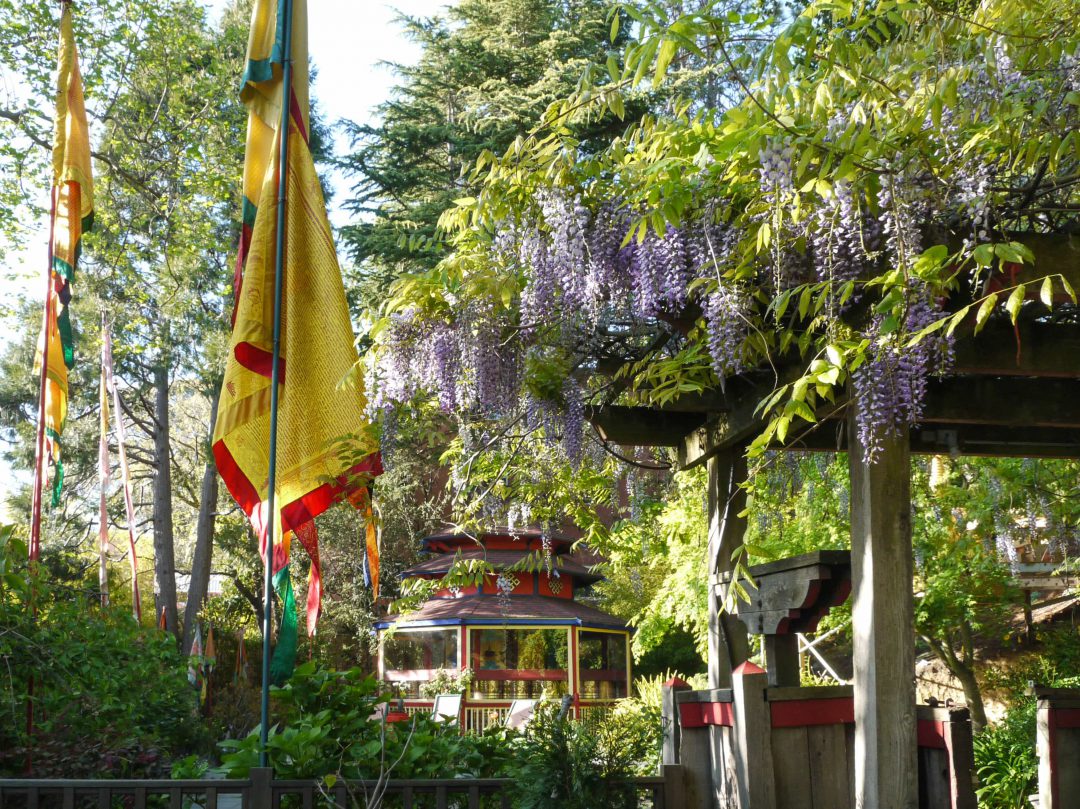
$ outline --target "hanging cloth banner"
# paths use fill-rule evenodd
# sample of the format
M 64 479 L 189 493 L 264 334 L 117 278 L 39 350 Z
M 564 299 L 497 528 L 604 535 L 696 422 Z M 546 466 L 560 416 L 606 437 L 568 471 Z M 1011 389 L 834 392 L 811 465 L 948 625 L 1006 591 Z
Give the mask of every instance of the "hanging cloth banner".
M 233 680 L 234 684 L 241 682 L 247 683 L 249 679 L 249 674 L 247 657 L 245 645 L 245 631 L 241 628 L 238 632 L 237 650 Z
M 126 451 L 126 434 L 119 391 L 114 378 L 111 338 L 108 328 L 103 325 L 102 336 L 102 348 L 103 370 L 107 390 L 111 392 L 116 416 L 116 433 L 128 529 L 129 546 L 128 553 L 130 566 L 132 586 L 133 614 L 136 620 L 141 622 L 141 602 L 138 581 L 138 561 L 136 551 L 135 525 L 136 521 Z
M 364 581 L 365 585 L 371 588 L 372 592 L 373 603 L 377 603 L 379 591 L 380 552 L 380 533 L 377 519 L 372 506 L 372 496 L 369 489 L 364 489 L 359 491 L 351 498 L 354 505 L 361 514 L 364 520 L 365 546 L 365 553 L 363 561 Z
M 81 248 L 81 234 L 91 229 L 93 221 L 93 186 L 89 137 L 77 51 L 73 35 L 70 4 L 64 4 L 61 16 L 53 155 L 52 215 L 50 245 L 50 282 L 43 327 L 35 358 L 35 374 L 40 374 L 44 361 L 44 458 L 39 458 L 39 472 L 49 484 L 53 506 L 58 505 L 63 479 L 61 443 L 68 407 L 68 372 L 74 365 L 74 347 L 69 308 L 75 272 Z
M 201 627 L 196 623 L 193 641 L 189 655 L 189 664 L 187 674 L 189 684 L 194 687 L 201 689 L 203 648 L 201 631 Z
M 283 0 L 255 0 L 241 97 L 249 112 L 243 184 L 243 228 L 235 280 L 233 326 L 213 440 L 213 453 L 224 483 L 254 525 L 264 560 L 268 521 L 275 520 L 273 566 L 279 594 L 289 594 L 286 545 L 295 531 L 311 557 L 313 571 L 307 607 L 309 631 L 313 631 L 320 610 L 321 576 L 313 519 L 349 492 L 366 485 L 382 471 L 377 446 L 365 414 L 366 401 L 344 288 L 321 188 L 309 147 L 308 61 L 306 0 L 293 0 L 292 41 L 293 82 L 287 103 L 283 92 Z M 277 229 L 280 126 L 284 102 L 290 106 L 287 164 L 283 278 L 275 514 L 268 514 L 270 413 Z M 294 611 L 286 607 L 278 643 L 285 646 Z

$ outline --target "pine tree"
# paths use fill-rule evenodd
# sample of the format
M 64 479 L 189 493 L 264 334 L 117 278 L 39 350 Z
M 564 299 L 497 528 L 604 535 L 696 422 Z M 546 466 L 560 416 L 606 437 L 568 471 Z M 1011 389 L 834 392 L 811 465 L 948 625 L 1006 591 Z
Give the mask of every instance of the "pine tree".
M 393 66 L 402 80 L 391 99 L 379 107 L 380 124 L 346 124 L 356 150 L 341 161 L 344 169 L 356 180 L 346 204 L 355 220 L 342 231 L 344 246 L 361 267 L 370 295 L 402 273 L 432 267 L 445 252 L 436 230 L 439 216 L 456 198 L 468 195 L 467 173 L 485 148 L 500 154 L 518 136 L 530 132 L 550 104 L 569 94 L 589 64 L 603 64 L 609 51 L 618 48 L 610 42 L 609 4 L 598 0 L 462 0 L 443 17 L 424 19 L 401 17 L 407 35 L 424 48 L 416 66 Z M 590 141 L 621 130 L 626 124 L 611 116 L 587 125 L 578 133 L 586 150 Z

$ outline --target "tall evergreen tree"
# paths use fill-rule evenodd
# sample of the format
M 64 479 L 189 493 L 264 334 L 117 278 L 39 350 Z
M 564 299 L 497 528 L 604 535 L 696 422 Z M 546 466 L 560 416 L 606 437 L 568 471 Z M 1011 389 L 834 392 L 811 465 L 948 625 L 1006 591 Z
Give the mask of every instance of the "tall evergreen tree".
M 445 252 L 436 232 L 439 215 L 457 199 L 468 194 L 467 174 L 485 148 L 500 154 L 514 139 L 533 128 L 551 103 L 568 95 L 589 65 L 603 64 L 614 46 L 610 40 L 609 3 L 599 0 L 461 0 L 441 18 L 400 18 L 408 36 L 424 49 L 415 66 L 393 65 L 401 80 L 392 97 L 377 110 L 382 121 L 376 124 L 346 123 L 355 148 L 340 164 L 356 180 L 345 206 L 356 218 L 342 233 L 344 244 L 377 290 L 402 273 L 432 267 Z M 589 142 L 624 128 L 614 115 L 581 126 L 579 134 L 587 150 Z

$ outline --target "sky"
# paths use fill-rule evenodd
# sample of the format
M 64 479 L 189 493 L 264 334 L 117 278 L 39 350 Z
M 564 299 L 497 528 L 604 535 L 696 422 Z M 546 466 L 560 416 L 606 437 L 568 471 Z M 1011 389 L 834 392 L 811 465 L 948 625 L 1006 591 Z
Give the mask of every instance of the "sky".
M 376 107 L 387 98 L 396 81 L 393 71 L 381 62 L 412 64 L 419 58 L 419 49 L 405 38 L 395 20 L 398 12 L 410 17 L 425 17 L 440 14 L 450 0 L 394 0 L 390 3 L 368 0 L 308 0 L 309 34 L 309 53 L 318 72 L 314 94 L 327 121 L 333 123 L 341 119 L 370 124 L 376 120 Z M 34 271 L 36 252 L 31 251 L 25 256 L 17 256 L 5 267 L 0 268 L 0 295 L 7 297 L 35 292 L 41 274 Z M 0 461 L 0 519 L 4 519 L 4 506 L 11 488 L 24 476 L 17 476 Z M 334 176 L 334 200 L 341 201 L 345 196 L 349 185 L 342 176 Z M 228 0 L 204 0 L 215 23 Z M 348 217 L 331 202 L 330 220 L 337 228 L 346 223 Z M 347 140 L 338 135 L 337 149 L 348 148 Z M 47 239 L 47 222 L 42 222 L 42 243 Z M 0 334 L 0 348 L 4 341 Z

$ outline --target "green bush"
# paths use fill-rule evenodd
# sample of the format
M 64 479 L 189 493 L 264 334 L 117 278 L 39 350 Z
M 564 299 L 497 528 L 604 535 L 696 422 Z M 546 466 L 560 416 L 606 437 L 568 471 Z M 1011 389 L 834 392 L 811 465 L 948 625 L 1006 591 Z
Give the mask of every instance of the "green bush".
M 1037 763 L 1035 743 L 1036 719 L 1036 704 L 1034 699 L 1025 699 L 1007 713 L 1003 720 L 975 737 L 974 744 L 976 770 L 980 785 L 977 793 L 982 809 L 1025 809 L 1030 806 L 1026 796 L 1037 792 Z
M 629 699 L 603 721 L 588 724 L 557 719 L 557 706 L 550 703 L 540 703 L 526 733 L 514 775 L 516 783 L 516 806 L 520 809 L 609 809 L 619 809 L 632 805 L 633 794 L 627 785 L 619 783 L 635 776 L 655 773 L 661 736 L 659 711 Z
M 137 777 L 163 774 L 172 758 L 204 748 L 208 742 L 197 709 L 196 695 L 186 680 L 186 661 L 180 656 L 175 638 L 155 629 L 140 627 L 128 613 L 100 608 L 93 594 L 55 584 L 40 569 L 33 591 L 36 615 L 30 606 L 31 590 L 26 561 L 26 545 L 11 529 L 0 526 L 0 657 L 5 675 L 0 679 L 0 703 L 8 716 L 0 722 L 0 775 L 21 775 L 28 753 L 32 756 L 33 774 L 39 777 Z M 25 731 L 24 708 L 31 674 L 34 678 L 35 730 L 31 747 Z
M 1036 750 L 1037 703 L 1034 697 L 1025 696 L 1018 699 L 1007 713 L 1003 720 L 975 737 L 974 744 L 975 764 L 980 786 L 977 792 L 980 809 L 1029 809 L 1028 796 L 1038 791 L 1038 764 Z M 1060 677 L 1042 681 L 1053 687 L 1073 688 L 1080 687 L 1080 677 Z
M 378 705 L 388 702 L 388 696 L 379 694 L 379 682 L 359 670 L 335 671 L 319 668 L 311 662 L 299 666 L 284 687 L 271 689 L 278 723 L 270 729 L 268 743 L 271 762 L 278 777 L 290 779 L 320 778 L 375 779 L 393 764 L 393 778 L 492 777 L 509 773 L 515 732 L 495 728 L 481 735 L 460 735 L 456 723 L 437 722 L 426 715 L 413 716 L 409 722 L 385 724 L 375 716 Z M 259 760 L 259 729 L 242 739 L 222 741 L 222 769 L 229 777 L 245 777 Z

